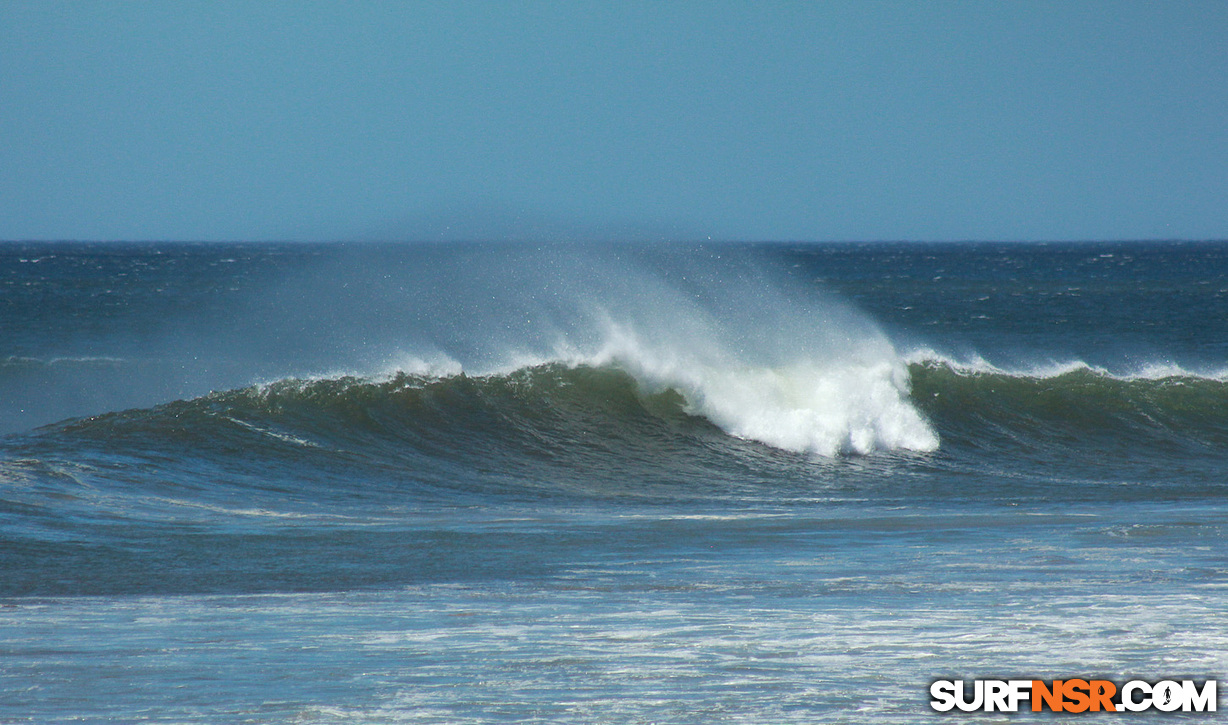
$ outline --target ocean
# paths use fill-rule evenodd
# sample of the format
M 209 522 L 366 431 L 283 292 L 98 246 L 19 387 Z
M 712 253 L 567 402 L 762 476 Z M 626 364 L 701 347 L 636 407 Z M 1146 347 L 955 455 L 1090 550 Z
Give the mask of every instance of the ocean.
M 446 244 L 0 243 L 0 723 L 897 723 L 1050 719 L 1049 714 L 935 713 L 929 686 L 938 679 L 1223 679 L 1228 662 L 1228 243 Z M 1217 714 L 1150 711 L 1128 719 L 1203 722 Z

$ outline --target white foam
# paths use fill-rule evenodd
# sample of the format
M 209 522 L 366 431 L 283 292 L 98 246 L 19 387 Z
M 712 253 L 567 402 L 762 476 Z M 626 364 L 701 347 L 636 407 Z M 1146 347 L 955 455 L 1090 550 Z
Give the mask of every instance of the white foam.
M 626 370 L 648 389 L 672 388 L 684 396 L 689 412 L 704 416 L 730 434 L 787 450 L 830 456 L 851 452 L 862 454 L 883 450 L 933 451 L 939 446 L 938 436 L 908 399 L 909 381 L 903 362 L 894 356 L 866 359 L 864 355 L 800 357 L 783 364 L 754 364 L 715 345 L 712 339 L 701 345 L 654 347 L 628 326 L 611 322 L 604 348 L 583 362 L 599 365 L 613 365 Z

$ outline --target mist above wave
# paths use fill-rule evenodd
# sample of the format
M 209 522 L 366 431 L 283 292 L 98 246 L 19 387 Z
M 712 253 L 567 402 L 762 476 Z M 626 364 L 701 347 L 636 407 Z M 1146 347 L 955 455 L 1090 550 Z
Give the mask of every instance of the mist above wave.
M 432 256 L 430 268 L 399 278 L 390 274 L 371 289 L 381 310 L 393 306 L 414 316 L 384 342 L 396 346 L 383 359 L 384 369 L 437 375 L 501 373 L 550 362 L 616 367 L 630 374 L 647 393 L 673 389 L 685 398 L 687 411 L 707 418 L 730 434 L 785 449 L 828 456 L 896 449 L 927 451 L 938 447 L 938 437 L 909 400 L 908 369 L 873 321 L 848 305 L 779 269 L 764 268 L 749 249 L 658 250 L 547 246 L 535 248 L 485 247 Z M 351 278 L 355 270 L 386 269 L 383 265 L 369 265 L 337 274 L 337 279 Z

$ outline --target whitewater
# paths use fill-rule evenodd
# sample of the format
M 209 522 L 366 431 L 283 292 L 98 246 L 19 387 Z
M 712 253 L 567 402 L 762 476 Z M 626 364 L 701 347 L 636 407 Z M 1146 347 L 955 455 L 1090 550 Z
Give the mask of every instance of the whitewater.
M 927 704 L 930 681 L 1000 677 L 1219 678 L 1228 664 L 1228 551 L 1224 497 L 1228 457 L 1228 243 L 1058 244 L 36 244 L 0 243 L 0 715 L 2 722 L 900 722 L 939 721 Z

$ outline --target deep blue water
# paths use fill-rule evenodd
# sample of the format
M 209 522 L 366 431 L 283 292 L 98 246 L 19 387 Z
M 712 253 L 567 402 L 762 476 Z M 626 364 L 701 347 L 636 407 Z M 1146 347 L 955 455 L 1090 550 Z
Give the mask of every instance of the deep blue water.
M 0 255 L 0 722 L 253 722 L 906 723 L 944 719 L 927 706 L 932 679 L 986 677 L 1220 678 L 1228 664 L 1228 243 L 556 245 L 6 244 Z

